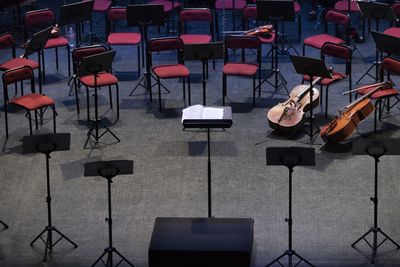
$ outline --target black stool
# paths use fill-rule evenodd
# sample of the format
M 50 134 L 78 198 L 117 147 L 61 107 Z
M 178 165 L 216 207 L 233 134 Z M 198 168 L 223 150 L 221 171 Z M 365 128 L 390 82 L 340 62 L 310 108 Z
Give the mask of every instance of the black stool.
M 92 267 L 101 261 L 106 267 L 111 267 L 118 266 L 125 261 L 129 266 L 134 267 L 134 265 L 127 260 L 113 245 L 112 238 L 112 217 L 111 194 L 111 186 L 112 180 L 115 176 L 120 175 L 133 174 L 133 161 L 125 160 L 118 160 L 114 161 L 100 161 L 88 163 L 85 164 L 85 171 L 84 176 L 100 176 L 106 178 L 108 183 L 108 212 L 109 214 L 106 220 L 108 222 L 109 234 L 109 246 L 105 248 L 103 253 L 99 256 L 92 266 Z M 113 253 L 116 253 L 121 259 L 118 263 L 114 265 L 113 260 Z M 107 258 L 106 262 L 103 261 L 103 257 L 107 254 Z
M 294 266 L 296 266 L 302 262 L 303 262 L 309 266 L 314 266 L 309 262 L 301 256 L 295 252 L 292 248 L 292 178 L 293 168 L 296 166 L 315 166 L 315 152 L 314 148 L 300 147 L 268 147 L 266 151 L 267 165 L 281 165 L 286 166 L 289 170 L 289 218 L 285 218 L 285 220 L 288 224 L 288 249 L 282 254 L 271 262 L 265 267 L 271 266 L 277 262 L 280 266 L 284 266 L 280 261 L 283 257 L 288 256 L 288 266 L 293 267 L 293 256 L 296 256 L 299 260 Z

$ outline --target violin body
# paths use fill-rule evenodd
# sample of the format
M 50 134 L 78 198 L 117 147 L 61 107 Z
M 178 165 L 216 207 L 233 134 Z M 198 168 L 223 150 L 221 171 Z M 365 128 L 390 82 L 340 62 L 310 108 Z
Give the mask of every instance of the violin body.
M 248 36 L 259 36 L 266 37 L 268 38 L 272 36 L 271 34 L 273 31 L 273 25 L 263 25 L 247 31 L 244 34 Z
M 310 85 L 298 85 L 291 91 L 290 96 L 288 100 L 275 106 L 268 111 L 267 116 L 269 124 L 272 129 L 277 130 L 281 132 L 290 132 L 297 128 L 297 126 L 305 120 L 305 113 L 319 104 L 319 92 L 316 88 L 312 88 L 313 92 L 313 98 L 310 104 L 309 92 L 308 92 Z M 299 96 L 303 94 L 300 98 Z
M 328 142 L 340 142 L 344 140 L 354 133 L 357 128 L 359 123 L 366 118 L 373 112 L 375 108 L 369 98 L 364 98 L 362 101 L 353 106 L 345 110 L 341 115 L 337 117 L 328 125 L 322 128 L 320 135 L 322 139 Z

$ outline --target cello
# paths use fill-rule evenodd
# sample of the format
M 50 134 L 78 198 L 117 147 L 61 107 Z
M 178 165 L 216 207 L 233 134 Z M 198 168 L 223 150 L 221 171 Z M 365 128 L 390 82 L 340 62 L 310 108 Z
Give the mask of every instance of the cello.
M 294 130 L 305 120 L 305 116 L 306 112 L 315 107 L 319 104 L 319 91 L 313 86 L 317 83 L 323 78 L 319 77 L 310 84 L 312 85 L 298 85 L 291 90 L 288 100 L 273 107 L 268 111 L 267 116 L 270 127 L 275 130 L 285 133 L 290 132 Z M 310 91 L 311 87 L 313 91 L 313 97 L 311 103 L 309 95 Z M 330 71 L 333 69 L 331 67 Z
M 357 90 L 376 87 L 362 97 L 356 100 L 348 105 L 340 112 L 339 116 L 335 116 L 334 120 L 327 125 L 323 127 L 320 132 L 321 138 L 326 142 L 333 143 L 337 143 L 343 141 L 351 135 L 352 135 L 357 128 L 358 124 L 359 123 L 366 118 L 376 109 L 368 97 L 377 91 L 383 89 L 388 89 L 393 87 L 393 83 L 389 80 L 389 81 L 384 82 L 366 86 L 358 89 Z

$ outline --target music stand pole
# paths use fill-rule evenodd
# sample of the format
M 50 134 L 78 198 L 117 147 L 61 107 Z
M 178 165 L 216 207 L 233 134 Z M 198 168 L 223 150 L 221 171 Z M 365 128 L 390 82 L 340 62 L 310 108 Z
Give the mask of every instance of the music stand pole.
M 118 161 L 105 161 L 93 162 L 85 164 L 85 176 L 100 176 L 106 178 L 107 182 L 108 204 L 108 217 L 105 219 L 108 224 L 109 240 L 109 245 L 104 251 L 96 260 L 91 266 L 93 267 L 101 261 L 106 267 L 110 267 L 119 266 L 122 262 L 126 262 L 129 266 L 134 267 L 134 265 L 119 252 L 113 245 L 112 222 L 112 212 L 111 191 L 111 187 L 112 179 L 118 175 L 131 174 L 133 173 L 133 161 L 122 160 Z M 116 253 L 121 259 L 118 263 L 114 265 L 113 253 Z M 105 264 L 102 259 L 107 253 L 107 260 Z
M 387 239 L 400 250 L 400 245 L 396 242 L 378 227 L 378 164 L 380 161 L 380 157 L 386 154 L 398 155 L 400 151 L 394 151 L 398 149 L 399 139 L 392 139 L 388 139 L 362 140 L 356 140 L 355 144 L 353 144 L 353 154 L 364 154 L 368 155 L 374 159 L 374 197 L 369 198 L 373 202 L 374 208 L 374 226 L 364 234 L 350 245 L 355 248 L 356 244 L 363 240 L 370 246 L 373 252 L 372 256 L 371 263 L 374 264 L 377 256 L 377 250 Z M 373 234 L 373 241 L 372 245 L 364 238 L 371 233 Z M 378 244 L 378 233 L 382 234 L 386 238 Z M 395 148 L 389 148 L 391 147 L 397 147 Z
M 267 165 L 282 165 L 287 167 L 289 171 L 289 193 L 288 195 L 289 201 L 288 211 L 289 217 L 284 219 L 288 224 L 288 250 L 287 250 L 277 258 L 265 266 L 266 267 L 272 266 L 273 264 L 277 263 L 283 266 L 283 264 L 279 261 L 286 256 L 288 257 L 288 266 L 293 267 L 293 256 L 296 256 L 299 260 L 294 266 L 297 266 L 300 262 L 304 262 L 306 264 L 310 266 L 315 266 L 292 249 L 292 228 L 293 224 L 292 217 L 292 178 L 294 167 L 299 165 L 306 166 L 315 166 L 315 151 L 313 148 L 295 147 L 268 147 L 266 151 L 267 157 Z
M 8 230 L 9 226 L 7 224 L 0 220 L 0 224 L 2 224 L 6 230 L 7 228 Z
M 46 262 L 48 253 L 52 252 L 53 247 L 62 239 L 64 238 L 76 248 L 78 247 L 77 244 L 72 241 L 55 227 L 52 223 L 51 195 L 50 184 L 50 174 L 49 163 L 50 155 L 52 152 L 64 150 L 69 150 L 70 140 L 70 134 L 60 133 L 62 134 L 48 134 L 32 136 L 27 136 L 23 137 L 23 153 L 41 153 L 45 155 L 46 159 L 46 176 L 47 194 L 46 198 L 48 223 L 44 230 L 33 239 L 30 244 L 32 246 L 40 238 L 45 244 L 45 251 L 44 255 L 43 262 Z M 59 234 L 60 238 L 53 243 L 53 231 Z M 42 235 L 45 233 L 47 233 L 46 241 L 43 240 Z

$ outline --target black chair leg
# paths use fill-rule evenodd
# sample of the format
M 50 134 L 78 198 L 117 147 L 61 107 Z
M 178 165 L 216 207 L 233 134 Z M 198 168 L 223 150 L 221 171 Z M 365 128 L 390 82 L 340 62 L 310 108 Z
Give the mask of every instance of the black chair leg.
M 80 113 L 79 100 L 78 92 L 77 87 L 78 89 L 77 82 L 76 78 L 74 78 L 74 88 L 75 94 L 76 106 L 78 115 Z
M 52 105 L 50 106 L 53 111 L 53 132 L 56 133 L 56 118 L 57 114 L 55 109 L 55 105 Z
M 256 87 L 256 78 L 257 77 L 253 76 L 253 102 L 252 104 L 254 109 L 255 105 L 255 101 Z
M 190 86 L 191 88 L 190 80 L 190 76 L 187 77 L 188 85 L 188 103 L 190 107 L 191 104 L 191 90 Z
M 116 86 L 116 96 L 117 104 L 116 102 L 117 108 L 117 118 L 118 120 L 120 115 L 120 111 L 119 96 L 119 88 L 118 84 L 114 85 Z
M 4 108 L 5 122 L 6 138 L 7 140 L 9 136 L 8 127 L 8 111 L 7 102 L 4 98 Z
M 162 109 L 161 104 L 161 85 L 160 78 L 157 77 L 158 94 L 159 98 L 159 111 L 161 112 Z
M 31 114 L 30 111 L 27 111 L 27 116 L 29 123 L 30 136 L 31 135 L 33 135 L 32 124 L 31 118 Z
M 87 100 L 87 121 L 90 121 L 90 108 L 89 104 L 90 105 L 89 93 L 89 89 L 86 85 L 85 88 L 86 86 Z
M 223 82 L 222 97 L 222 105 L 225 106 L 225 102 L 226 90 L 227 82 L 227 78 L 225 74 L 223 74 Z
M 113 109 L 112 96 L 112 94 L 111 85 L 108 86 L 109 90 L 109 97 L 110 105 L 110 109 Z

